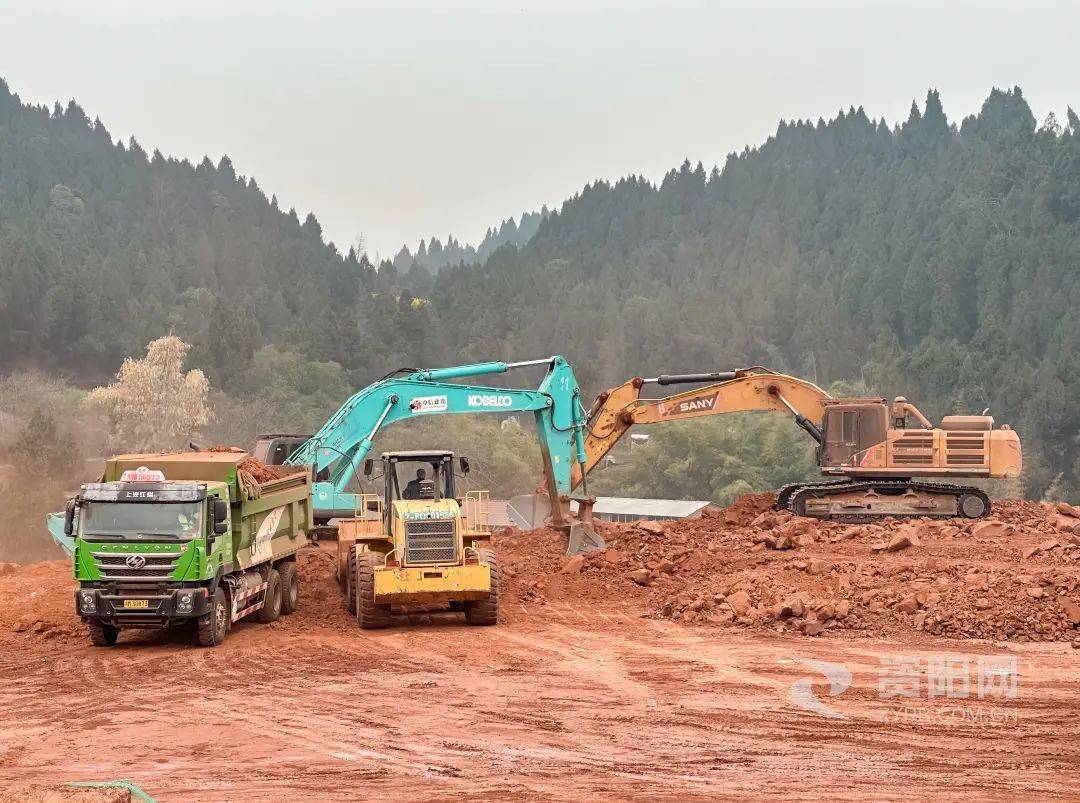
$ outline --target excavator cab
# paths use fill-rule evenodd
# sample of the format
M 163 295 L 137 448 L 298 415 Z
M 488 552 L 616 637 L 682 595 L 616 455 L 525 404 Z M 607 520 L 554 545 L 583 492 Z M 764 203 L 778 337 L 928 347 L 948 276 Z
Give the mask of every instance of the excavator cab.
M 889 407 L 883 398 L 842 398 L 823 401 L 822 441 L 818 450 L 819 467 L 829 467 L 856 464 L 868 450 L 886 440 L 889 423 Z
M 260 435 L 252 452 L 254 458 L 268 465 L 282 465 L 289 456 L 310 439 L 311 435 L 284 434 L 277 433 Z

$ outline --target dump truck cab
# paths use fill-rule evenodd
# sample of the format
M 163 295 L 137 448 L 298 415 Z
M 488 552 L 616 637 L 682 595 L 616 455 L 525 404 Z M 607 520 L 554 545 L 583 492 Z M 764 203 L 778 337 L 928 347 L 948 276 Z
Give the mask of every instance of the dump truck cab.
M 338 548 L 339 578 L 350 609 L 365 628 L 387 626 L 394 608 L 437 607 L 464 611 L 470 624 L 494 624 L 496 620 L 498 575 L 490 545 L 491 532 L 486 524 L 486 492 L 473 491 L 457 496 L 455 468 L 468 473 L 469 461 L 445 450 L 383 452 L 380 459 L 381 473 L 377 473 L 375 459 L 365 462 L 364 476 L 382 481 L 382 493 L 361 495 L 363 510 L 357 510 L 354 517 L 338 521 Z
M 116 627 L 163 626 L 172 620 L 197 618 L 208 613 L 209 597 L 204 588 L 223 565 L 223 536 L 229 532 L 229 488 L 224 482 L 197 482 L 167 481 L 159 471 L 127 471 L 121 480 L 86 484 L 68 505 L 69 526 L 75 539 L 74 572 L 79 585 L 75 608 L 84 618 L 102 621 Z

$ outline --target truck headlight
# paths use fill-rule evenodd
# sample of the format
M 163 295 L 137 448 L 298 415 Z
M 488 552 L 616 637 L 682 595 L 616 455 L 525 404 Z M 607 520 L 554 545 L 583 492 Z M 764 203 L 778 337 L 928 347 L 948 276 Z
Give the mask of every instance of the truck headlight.
M 193 592 L 182 592 L 177 595 L 177 607 L 179 611 L 188 611 L 192 610 L 193 600 Z
M 80 608 L 83 613 L 91 613 L 96 612 L 96 596 L 92 593 L 87 592 L 80 595 Z

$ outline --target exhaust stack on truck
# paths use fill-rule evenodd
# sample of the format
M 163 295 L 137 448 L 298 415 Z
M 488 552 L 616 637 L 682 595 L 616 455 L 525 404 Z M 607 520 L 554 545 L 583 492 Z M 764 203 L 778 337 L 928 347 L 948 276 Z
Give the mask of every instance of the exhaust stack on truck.
M 94 645 L 112 646 L 122 628 L 154 629 L 194 623 L 199 644 L 207 647 L 222 643 L 234 622 L 252 615 L 264 624 L 296 609 L 300 589 L 295 557 L 312 525 L 310 472 L 304 470 L 262 483 L 241 467 L 247 456 L 244 452 L 188 452 L 184 453 L 121 455 L 108 460 L 102 482 L 86 484 L 67 506 L 63 529 L 74 545 L 75 611 L 87 622 Z

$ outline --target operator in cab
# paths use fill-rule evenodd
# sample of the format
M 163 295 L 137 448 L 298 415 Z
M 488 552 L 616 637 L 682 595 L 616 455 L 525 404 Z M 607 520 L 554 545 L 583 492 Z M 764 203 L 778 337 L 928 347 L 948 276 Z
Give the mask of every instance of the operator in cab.
M 421 493 L 421 483 L 426 479 L 426 471 L 422 468 L 417 470 L 415 478 L 407 483 L 402 495 L 402 498 L 406 500 L 417 500 L 422 498 Z

